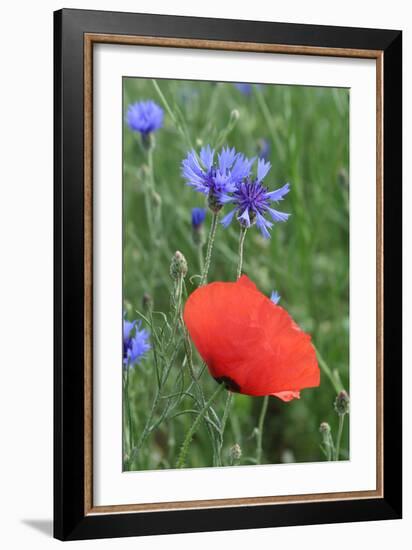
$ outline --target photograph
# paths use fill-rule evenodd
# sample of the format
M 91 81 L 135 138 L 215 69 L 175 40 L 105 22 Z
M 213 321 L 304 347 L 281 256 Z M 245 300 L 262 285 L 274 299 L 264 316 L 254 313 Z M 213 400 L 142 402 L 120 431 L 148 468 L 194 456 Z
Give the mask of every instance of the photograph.
M 224 467 L 255 467 L 259 465 L 350 460 L 349 429 L 350 390 L 349 339 L 349 114 L 350 92 L 348 88 L 238 82 L 217 82 L 122 77 L 123 178 L 123 311 L 119 316 L 123 337 L 123 353 L 114 369 L 122 369 L 123 471 Z

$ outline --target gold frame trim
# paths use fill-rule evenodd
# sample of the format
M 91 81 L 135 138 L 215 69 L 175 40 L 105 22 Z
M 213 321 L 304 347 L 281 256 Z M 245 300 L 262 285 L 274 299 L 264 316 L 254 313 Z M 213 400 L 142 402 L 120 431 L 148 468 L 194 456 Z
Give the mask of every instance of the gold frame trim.
M 308 502 L 383 498 L 383 328 L 383 172 L 383 50 L 365 50 L 342 48 L 329 48 L 288 45 L 172 38 L 86 33 L 84 37 L 84 267 L 84 408 L 85 415 L 84 438 L 84 511 L 85 515 L 176 510 Z M 376 490 L 318 494 L 239 498 L 119 505 L 94 506 L 93 501 L 93 287 L 93 47 L 94 43 L 103 43 L 181 48 L 222 50 L 233 51 L 362 58 L 376 59 L 376 240 L 377 244 L 376 273 L 376 292 L 377 324 L 376 347 L 377 354 L 376 375 L 376 409 L 377 415 L 376 438 Z

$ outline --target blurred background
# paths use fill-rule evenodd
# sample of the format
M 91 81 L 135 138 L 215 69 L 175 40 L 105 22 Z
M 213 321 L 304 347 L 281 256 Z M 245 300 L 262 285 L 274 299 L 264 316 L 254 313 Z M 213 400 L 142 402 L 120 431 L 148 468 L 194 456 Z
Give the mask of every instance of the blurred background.
M 156 144 L 153 153 L 154 194 L 152 198 L 151 219 L 147 216 L 143 183 L 149 169 L 140 134 L 132 132 L 124 121 L 124 309 L 129 320 L 138 318 L 145 295 L 151 295 L 154 310 L 167 313 L 170 309 L 171 279 L 169 273 L 170 259 L 177 249 L 184 254 L 188 262 L 187 293 L 195 290 L 198 280 L 189 278 L 200 272 L 198 250 L 192 238 L 191 208 L 206 206 L 204 196 L 184 184 L 179 165 L 192 145 L 197 151 L 207 143 L 217 150 L 225 144 L 250 156 L 263 156 L 273 165 L 264 183 L 272 190 L 290 181 L 291 191 L 283 201 L 281 210 L 292 214 L 287 223 L 274 225 L 270 240 L 264 240 L 256 228 L 249 229 L 245 242 L 243 270 L 267 296 L 275 289 L 281 294 L 280 304 L 311 337 L 317 348 L 345 389 L 349 391 L 349 91 L 345 89 L 274 85 L 243 86 L 227 83 L 157 80 L 157 87 L 150 79 L 124 78 L 124 115 L 130 103 L 152 99 L 165 109 L 164 127 L 155 133 Z M 326 459 L 321 447 L 320 423 L 327 421 L 335 438 L 339 419 L 333 405 L 337 390 L 322 372 L 320 387 L 301 391 L 301 399 L 286 403 L 270 397 L 263 438 L 263 463 L 321 461 Z M 137 469 L 173 468 L 180 445 L 193 419 L 190 414 L 182 414 L 162 421 L 146 441 Z M 242 450 L 241 465 L 254 463 L 257 425 L 263 399 L 235 394 L 225 434 L 224 453 L 227 458 L 232 445 L 239 444 Z M 156 385 L 152 352 L 130 372 L 131 405 L 137 433 L 143 428 L 154 399 Z M 238 225 L 233 223 L 227 230 L 219 226 L 208 280 L 234 280 L 238 256 Z M 211 450 L 207 430 L 201 425 L 191 443 L 187 467 L 211 466 Z M 211 395 L 217 385 L 206 371 L 200 380 L 206 395 Z M 346 420 L 342 443 L 342 458 L 349 457 L 349 428 Z M 211 217 L 208 211 L 204 228 L 207 235 Z M 224 398 L 215 408 L 222 415 Z M 201 361 L 194 350 L 194 360 L 200 367 Z M 161 417 L 161 403 L 154 417 Z M 190 405 L 182 401 L 182 412 Z M 179 358 L 173 368 L 179 369 Z

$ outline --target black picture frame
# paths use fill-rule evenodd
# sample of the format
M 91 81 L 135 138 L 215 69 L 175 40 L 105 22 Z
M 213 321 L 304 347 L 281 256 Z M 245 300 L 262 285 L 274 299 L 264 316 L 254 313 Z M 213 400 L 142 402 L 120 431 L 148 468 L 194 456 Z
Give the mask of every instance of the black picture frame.
M 54 324 L 54 537 L 63 540 L 211 531 L 391 519 L 401 518 L 402 512 L 402 289 L 402 31 L 247 21 L 64 9 L 54 13 L 54 140 Z M 379 498 L 347 499 L 324 502 L 304 502 L 182 510 L 94 514 L 84 512 L 85 472 L 84 310 L 85 306 L 84 281 L 84 35 L 93 33 L 260 43 L 321 48 L 334 48 L 381 51 L 383 58 L 383 192 L 384 196 L 383 229 L 384 264 L 383 269 L 383 336 L 385 344 L 383 354 L 383 496 Z

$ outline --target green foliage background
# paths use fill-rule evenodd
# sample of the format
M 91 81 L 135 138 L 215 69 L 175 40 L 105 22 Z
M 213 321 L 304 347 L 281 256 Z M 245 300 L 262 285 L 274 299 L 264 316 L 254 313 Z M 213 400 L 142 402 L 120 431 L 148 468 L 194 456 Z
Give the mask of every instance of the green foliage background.
M 155 134 L 156 144 L 153 154 L 153 181 L 156 194 L 150 198 L 150 221 L 147 215 L 145 183 L 148 173 L 147 156 L 141 145 L 140 135 L 132 132 L 124 122 L 124 301 L 128 320 L 138 318 L 144 294 L 149 293 L 153 299 L 154 311 L 169 312 L 172 283 L 169 274 L 170 259 L 177 249 L 187 257 L 189 271 L 185 281 L 188 294 L 195 289 L 199 280 L 189 278 L 200 272 L 197 249 L 191 235 L 191 208 L 205 205 L 205 197 L 184 184 L 180 172 L 180 165 L 191 144 L 197 150 L 206 143 L 215 148 L 228 144 L 249 156 L 256 155 L 261 139 L 270 141 L 272 169 L 264 181 L 272 190 L 290 181 L 291 191 L 282 203 L 282 210 L 292 214 L 287 223 L 274 225 L 271 240 L 264 240 L 254 226 L 246 236 L 243 270 L 268 296 L 274 288 L 281 294 L 281 304 L 302 328 L 311 334 L 317 348 L 345 389 L 349 386 L 349 194 L 348 180 L 349 160 L 349 91 L 345 89 L 274 85 L 256 86 L 250 96 L 243 95 L 233 84 L 159 80 L 157 84 L 172 111 L 166 111 L 164 127 Z M 320 388 L 302 390 L 301 399 L 286 403 L 270 397 L 263 435 L 263 463 L 317 461 L 326 460 L 320 445 L 319 425 L 323 420 L 330 423 L 335 438 L 339 418 L 332 407 L 337 391 L 322 371 Z M 194 419 L 189 413 L 164 419 L 148 438 L 130 469 L 173 468 L 181 444 Z M 225 434 L 223 452 L 227 462 L 230 446 L 237 442 L 242 448 L 241 464 L 253 464 L 256 453 L 256 430 L 262 399 L 235 394 Z M 129 393 L 136 439 L 144 426 L 156 392 L 153 351 L 130 373 Z M 219 227 L 208 280 L 234 280 L 237 266 L 238 226 L 233 222 L 229 230 Z M 152 80 L 125 78 L 124 83 L 124 114 L 131 102 L 150 99 L 165 107 Z M 191 443 L 187 461 L 189 467 L 211 466 L 212 462 L 210 443 L 205 426 L 201 424 Z M 200 379 L 205 395 L 210 396 L 217 385 L 206 371 Z M 349 457 L 347 421 L 343 433 L 342 458 Z M 172 373 L 182 369 L 182 354 L 178 354 Z M 218 414 L 223 412 L 224 396 L 220 396 L 215 408 Z M 181 411 L 191 409 L 189 398 L 180 404 Z M 164 401 L 160 401 L 154 416 L 160 418 Z M 201 369 L 201 361 L 194 350 L 195 367 Z M 211 218 L 209 211 L 205 224 L 206 236 Z M 130 436 L 125 424 L 124 439 Z M 162 317 L 154 315 L 159 327 Z

